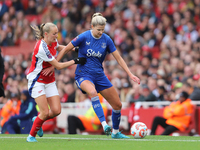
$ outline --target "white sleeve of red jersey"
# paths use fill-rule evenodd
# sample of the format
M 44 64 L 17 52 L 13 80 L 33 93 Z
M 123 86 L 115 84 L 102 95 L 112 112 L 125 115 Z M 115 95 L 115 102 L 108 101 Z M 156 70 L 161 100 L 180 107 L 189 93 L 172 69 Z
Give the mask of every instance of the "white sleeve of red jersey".
M 56 50 L 59 46 L 59 44 L 56 38 L 57 45 L 56 46 Z
M 54 58 L 55 60 L 54 55 L 53 57 L 49 50 L 46 44 L 45 43 L 41 43 L 40 48 L 39 46 L 39 50 L 37 54 L 37 57 L 39 57 L 43 60 L 47 62 L 52 61 Z

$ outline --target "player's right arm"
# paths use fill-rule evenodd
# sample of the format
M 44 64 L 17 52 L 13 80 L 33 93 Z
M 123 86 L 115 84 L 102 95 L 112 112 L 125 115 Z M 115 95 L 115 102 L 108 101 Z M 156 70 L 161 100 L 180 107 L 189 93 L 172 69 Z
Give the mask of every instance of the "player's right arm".
M 74 62 L 76 61 L 72 60 L 62 63 L 59 62 L 55 59 L 53 59 L 53 60 L 49 62 L 49 63 L 57 69 L 59 70 L 70 66 L 74 64 L 76 63 Z
M 76 59 L 65 62 L 62 63 L 57 61 L 58 60 L 54 59 L 51 61 L 48 62 L 55 67 L 55 68 L 59 70 L 65 68 L 66 68 L 74 64 L 79 64 L 84 65 L 86 62 L 86 58 L 82 57 L 78 57 L 80 58 L 74 58 Z
M 37 57 L 39 57 L 44 61 L 48 62 L 57 69 L 59 70 L 70 66 L 74 64 L 80 64 L 84 65 L 86 61 L 86 58 L 80 57 L 82 58 L 76 58 L 73 60 L 72 60 L 65 62 L 62 63 L 57 61 L 54 56 L 53 57 L 49 50 L 46 44 L 43 44 L 39 50 L 37 54 Z M 64 51 L 65 49 L 65 47 L 63 51 L 62 49 L 63 55 L 65 51 Z
M 62 49 L 59 53 L 56 59 L 58 61 L 62 60 L 61 59 L 64 55 L 75 47 L 79 46 L 84 40 L 85 36 L 85 32 L 83 33 L 82 33 L 76 37 L 70 42 L 69 42 L 67 46 Z
M 42 74 L 45 76 L 51 76 L 53 74 L 55 67 L 52 65 L 53 66 L 43 69 Z M 60 44 L 57 48 L 57 52 L 58 50 L 60 54 L 60 51 L 66 47 L 67 46 L 61 45 Z M 62 58 L 62 57 L 61 56 L 61 58 Z M 56 57 L 56 59 L 57 59 L 57 58 Z M 59 61 L 59 60 L 58 59 L 58 61 Z
M 81 58 L 78 59 L 82 62 L 78 62 L 76 63 L 77 58 L 76 58 L 73 60 L 63 63 L 61 63 L 59 62 L 64 55 L 68 52 L 74 48 L 74 47 L 71 42 L 61 50 L 58 55 L 57 58 L 52 61 L 49 62 L 52 66 L 59 70 L 70 66 L 74 64 L 78 64 L 77 63 L 84 65 L 82 64 L 85 64 L 86 60 L 87 59 Z M 47 70 L 43 71 L 43 73 L 45 76 L 50 75 L 52 74 L 49 74 L 51 69 L 52 68 L 48 68 L 49 70 Z

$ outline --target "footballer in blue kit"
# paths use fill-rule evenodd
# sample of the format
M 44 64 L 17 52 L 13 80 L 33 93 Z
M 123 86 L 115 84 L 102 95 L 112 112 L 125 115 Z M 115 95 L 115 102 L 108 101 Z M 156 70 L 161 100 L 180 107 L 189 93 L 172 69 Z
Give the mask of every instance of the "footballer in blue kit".
M 86 62 L 84 65 L 78 64 L 76 69 L 75 76 L 76 83 L 79 88 L 82 92 L 87 93 L 91 100 L 93 108 L 101 123 L 103 127 L 104 131 L 106 135 L 111 135 L 112 138 L 119 139 L 130 138 L 119 131 L 119 126 L 121 118 L 121 112 L 122 104 L 119 97 L 117 92 L 111 83 L 105 75 L 102 63 L 104 61 L 106 54 L 111 53 L 117 61 L 120 66 L 124 69 L 130 78 L 137 83 L 140 84 L 140 79 L 131 73 L 128 67 L 123 59 L 120 55 L 115 46 L 112 40 L 108 35 L 104 33 L 104 29 L 106 24 L 106 20 L 101 13 L 96 13 L 92 15 L 91 26 L 92 29 L 84 32 L 79 35 L 75 38 L 64 48 L 60 52 L 57 57 L 58 62 L 64 55 L 64 54 L 71 50 L 75 47 L 79 46 L 78 56 L 86 58 Z M 98 92 L 108 101 L 112 108 L 112 128 L 107 124 L 101 104 L 99 99 Z
M 111 53 L 115 51 L 117 49 L 116 48 L 113 42 L 109 36 L 104 33 L 102 35 L 100 38 L 95 38 L 92 34 L 92 32 L 93 31 L 89 30 L 81 34 L 72 40 L 71 42 L 75 48 L 76 47 L 79 46 L 79 54 L 77 54 L 81 57 L 86 57 L 87 61 L 85 65 L 77 65 L 76 71 L 75 74 L 76 74 L 75 78 L 77 86 L 80 88 L 81 83 L 85 80 L 89 80 L 94 84 L 97 91 L 98 92 L 111 87 L 112 85 L 106 76 L 105 76 L 103 68 L 102 63 L 104 60 L 107 53 Z

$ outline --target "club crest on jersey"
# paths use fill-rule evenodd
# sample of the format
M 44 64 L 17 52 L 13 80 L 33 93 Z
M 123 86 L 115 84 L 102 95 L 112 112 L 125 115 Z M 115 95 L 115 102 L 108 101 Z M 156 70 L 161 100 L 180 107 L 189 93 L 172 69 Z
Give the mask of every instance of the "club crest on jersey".
M 48 58 L 52 58 L 52 56 L 49 50 L 48 49 L 46 44 L 44 43 L 43 42 L 42 46 Z
M 78 36 L 74 38 L 73 41 L 75 42 L 78 38 Z
M 102 55 L 98 50 L 98 53 L 94 53 L 96 52 L 91 49 L 89 49 L 88 48 L 86 56 L 87 55 L 88 57 L 92 56 L 95 57 L 99 57 L 99 59 Z
M 106 43 L 102 43 L 101 47 L 104 48 L 106 48 Z

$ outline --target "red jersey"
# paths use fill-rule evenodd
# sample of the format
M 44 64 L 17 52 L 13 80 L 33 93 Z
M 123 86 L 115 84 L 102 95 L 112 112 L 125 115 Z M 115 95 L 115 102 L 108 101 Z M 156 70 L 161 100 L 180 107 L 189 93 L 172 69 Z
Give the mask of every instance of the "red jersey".
M 34 50 L 32 58 L 32 63 L 28 73 L 27 78 L 28 80 L 32 80 L 34 82 L 38 81 L 36 82 L 44 83 L 46 84 L 51 83 L 55 81 L 55 76 L 54 72 L 53 75 L 49 76 L 43 76 L 45 75 L 41 74 L 42 70 L 51 66 L 53 66 L 48 62 L 51 61 L 56 57 L 57 50 L 56 50 L 59 45 L 58 42 L 53 42 L 51 46 L 47 45 L 44 40 L 39 40 L 36 44 L 34 48 Z

